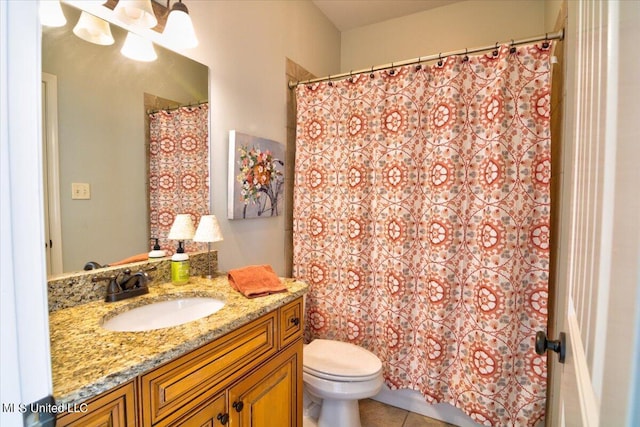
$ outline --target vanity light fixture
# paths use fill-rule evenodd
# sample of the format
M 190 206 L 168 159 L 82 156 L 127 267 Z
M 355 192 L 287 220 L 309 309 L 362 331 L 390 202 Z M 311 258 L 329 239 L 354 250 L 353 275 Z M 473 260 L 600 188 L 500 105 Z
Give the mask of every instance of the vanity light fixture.
M 157 55 L 151 41 L 140 36 L 134 33 L 129 32 L 120 51 L 123 55 L 131 59 L 144 62 L 150 62 L 157 59 Z
M 67 21 L 62 10 L 61 5 L 59 0 L 49 0 L 47 1 L 40 1 L 39 8 L 39 15 L 41 24 L 45 26 L 56 27 L 61 27 L 65 25 Z
M 114 42 L 109 23 L 102 19 L 83 11 L 82 12 L 79 19 L 73 30 L 74 34 L 84 40 L 99 45 L 112 45 Z
M 158 22 L 153 10 L 151 3 L 151 0 L 119 0 L 114 10 L 114 15 L 118 20 L 127 25 L 141 29 L 149 29 L 155 27 Z
M 168 239 L 175 240 L 179 241 L 177 252 L 180 253 L 184 253 L 183 244 L 184 240 L 189 240 L 193 238 L 195 230 L 193 222 L 190 214 L 178 214 L 175 218 L 171 228 L 167 237 Z
M 216 242 L 224 240 L 223 239 L 219 224 L 215 215 L 203 215 L 200 219 L 197 229 L 193 238 L 193 242 L 206 242 L 208 247 L 208 255 L 207 259 L 208 269 L 208 274 L 202 276 L 210 279 L 212 278 L 211 269 L 211 243 Z
M 169 14 L 163 36 L 166 43 L 173 48 L 180 49 L 195 48 L 198 44 L 198 40 L 195 33 L 194 27 L 187 8 L 182 2 L 182 0 L 177 1 L 179 2 L 174 3 Z

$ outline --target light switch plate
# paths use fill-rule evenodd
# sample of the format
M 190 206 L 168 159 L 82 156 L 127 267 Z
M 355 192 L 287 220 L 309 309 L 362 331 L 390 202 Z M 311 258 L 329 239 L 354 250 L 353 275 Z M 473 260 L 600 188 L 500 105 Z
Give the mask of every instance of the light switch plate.
M 77 200 L 87 200 L 91 198 L 90 189 L 90 183 L 72 183 L 72 199 Z

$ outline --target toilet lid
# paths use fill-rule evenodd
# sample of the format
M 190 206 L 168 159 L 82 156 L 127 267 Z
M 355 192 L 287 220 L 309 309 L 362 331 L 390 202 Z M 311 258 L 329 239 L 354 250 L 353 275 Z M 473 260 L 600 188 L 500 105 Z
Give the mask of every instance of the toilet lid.
M 382 366 L 381 362 L 377 356 L 364 348 L 348 343 L 332 340 L 316 339 L 304 347 L 303 360 L 303 364 L 304 370 L 313 375 L 330 379 L 337 379 L 344 378 L 362 380 L 366 380 L 376 376 L 381 372 Z

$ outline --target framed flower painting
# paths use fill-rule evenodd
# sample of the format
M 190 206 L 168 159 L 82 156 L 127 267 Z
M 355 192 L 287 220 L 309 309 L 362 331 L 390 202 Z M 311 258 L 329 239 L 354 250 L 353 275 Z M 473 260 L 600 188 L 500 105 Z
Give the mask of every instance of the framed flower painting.
M 229 137 L 228 217 L 228 219 L 242 219 L 277 216 L 281 213 L 283 205 L 284 185 L 284 145 L 274 141 L 230 130 Z

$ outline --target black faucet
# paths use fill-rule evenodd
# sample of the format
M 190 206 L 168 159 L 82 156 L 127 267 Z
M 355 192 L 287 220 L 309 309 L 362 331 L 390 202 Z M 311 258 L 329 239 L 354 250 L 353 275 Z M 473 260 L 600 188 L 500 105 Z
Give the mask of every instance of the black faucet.
M 96 276 L 91 279 L 94 282 L 109 280 L 107 287 L 105 301 L 108 302 L 113 302 L 149 293 L 148 284 L 150 277 L 146 271 L 140 271 L 132 275 L 130 269 L 126 269 L 118 274 L 109 276 Z

